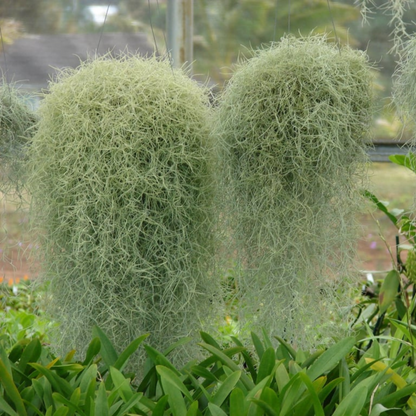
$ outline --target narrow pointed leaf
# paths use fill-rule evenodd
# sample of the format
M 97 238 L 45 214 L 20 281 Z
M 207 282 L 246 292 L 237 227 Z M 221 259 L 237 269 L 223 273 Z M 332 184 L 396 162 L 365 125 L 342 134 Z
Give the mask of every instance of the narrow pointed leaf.
M 168 397 L 167 395 L 163 395 L 158 401 L 153 411 L 152 416 L 164 416 L 165 411 L 167 403 L 168 403 Z
M 109 416 L 109 408 L 107 400 L 107 396 L 105 388 L 105 384 L 101 381 L 98 391 L 95 404 L 95 414 L 98 416 Z
M 212 403 L 208 403 L 208 407 L 210 411 L 212 416 L 227 416 L 227 415 L 221 408 L 216 405 Z
M 93 336 L 99 338 L 101 343 L 101 355 L 103 360 L 108 367 L 113 366 L 117 360 L 117 353 L 114 348 L 112 344 L 106 335 L 98 326 L 93 326 Z
M 275 364 L 276 359 L 275 354 L 275 352 L 273 348 L 268 348 L 263 354 L 259 367 L 257 375 L 256 383 L 258 383 L 266 377 L 272 374 Z
M 306 372 L 308 376 L 312 381 L 329 371 L 343 358 L 351 351 L 355 344 L 355 337 L 350 337 L 344 339 L 340 341 L 336 344 L 332 346 L 319 357 Z
M 230 399 L 230 416 L 244 416 L 245 414 L 245 397 L 243 391 L 237 387 L 231 392 Z
M 8 371 L 6 365 L 0 360 L 0 381 L 8 395 L 13 402 L 19 415 L 20 416 L 25 416 L 27 415 L 25 407 L 21 397 L 17 388 L 14 383 L 12 376 Z
M 234 361 L 221 351 L 210 345 L 201 343 L 200 345 L 205 349 L 207 350 L 217 358 L 224 364 L 228 366 L 231 370 L 235 371 L 239 371 L 240 369 L 239 367 Z M 246 374 L 242 373 L 241 377 L 241 381 L 242 381 L 246 388 L 250 390 L 254 388 L 254 383 L 250 380 Z
M 122 370 L 130 357 L 138 348 L 141 344 L 150 334 L 144 334 L 136 339 L 130 343 L 128 347 L 123 351 L 117 359 L 113 366 L 115 368 L 119 370 Z
M 87 350 L 85 359 L 82 364 L 86 366 L 90 364 L 94 358 L 96 356 L 99 354 L 101 347 L 101 342 L 99 337 L 95 337 L 90 343 Z
M 379 298 L 379 302 L 380 314 L 384 313 L 388 308 L 392 304 L 396 298 L 398 294 L 398 289 L 400 285 L 400 273 L 396 270 L 391 270 L 384 279 L 380 289 Z
M 350 393 L 341 401 L 339 405 L 336 409 L 332 416 L 359 416 L 365 404 L 368 392 L 367 387 L 361 387 L 359 384 L 356 388 L 352 389 Z
M 241 376 L 241 371 L 237 371 L 228 376 L 227 378 L 220 386 L 215 394 L 216 395 L 212 397 L 212 403 L 218 406 L 221 406 L 225 400 L 234 388 Z
M 161 377 L 162 382 L 164 381 L 169 383 L 173 385 L 180 391 L 192 402 L 193 400 L 191 395 L 186 387 L 177 375 L 170 369 L 166 367 L 161 366 L 157 365 L 156 369 L 158 373 Z

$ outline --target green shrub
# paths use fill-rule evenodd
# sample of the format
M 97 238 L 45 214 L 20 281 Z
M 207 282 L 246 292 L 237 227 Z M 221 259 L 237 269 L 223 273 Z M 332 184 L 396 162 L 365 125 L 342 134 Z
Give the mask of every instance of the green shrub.
M 205 91 L 181 71 L 172 69 L 167 61 L 154 58 L 145 59 L 134 56 L 125 56 L 118 59 L 107 56 L 82 64 L 78 69 L 63 72 L 57 81 L 52 83 L 39 109 L 41 121 L 30 148 L 32 211 L 33 223 L 37 226 L 42 253 L 43 279 L 50 280 L 51 302 L 45 306 L 48 313 L 61 323 L 62 338 L 55 341 L 61 348 L 71 344 L 84 353 L 92 325 L 96 324 L 104 329 L 119 350 L 123 348 L 141 332 L 152 331 L 151 343 L 162 349 L 176 339 L 190 334 L 203 323 L 209 324 L 210 313 L 214 309 L 216 285 L 211 272 L 211 262 L 215 246 L 212 231 L 214 219 L 213 209 L 212 148 L 209 138 L 209 102 Z
M 34 131 L 34 126 L 36 122 L 36 117 L 26 104 L 16 88 L 11 85 L 6 84 L 4 80 L 0 88 L 0 175 L 1 181 L 0 190 L 4 193 L 13 192 L 21 186 L 24 172 L 24 163 L 26 147 L 30 137 Z
M 343 311 L 350 299 L 346 294 L 349 289 L 356 228 L 355 214 L 361 200 L 358 190 L 365 176 L 367 134 L 371 117 L 371 73 L 365 53 L 345 47 L 340 50 L 334 45 L 328 44 L 325 37 L 287 38 L 254 53 L 252 58 L 239 64 L 219 102 L 214 133 L 222 147 L 222 165 L 220 169 L 226 202 L 224 210 L 225 230 L 232 230 L 232 239 L 238 248 L 238 257 L 243 271 L 237 278 L 240 302 L 240 320 L 263 326 L 268 330 L 306 347 L 325 340 L 316 340 L 320 336 L 332 336 L 342 328 L 331 324 L 333 316 Z

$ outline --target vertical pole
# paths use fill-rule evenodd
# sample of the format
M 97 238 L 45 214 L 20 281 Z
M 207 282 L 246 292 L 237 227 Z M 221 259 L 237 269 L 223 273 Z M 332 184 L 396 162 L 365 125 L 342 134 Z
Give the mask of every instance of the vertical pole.
M 167 5 L 167 45 L 174 67 L 180 67 L 187 62 L 190 72 L 193 59 L 193 0 L 168 0 Z

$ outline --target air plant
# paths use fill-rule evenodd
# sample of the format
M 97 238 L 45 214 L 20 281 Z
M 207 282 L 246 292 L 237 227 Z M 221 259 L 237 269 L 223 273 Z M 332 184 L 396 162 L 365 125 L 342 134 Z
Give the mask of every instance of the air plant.
M 237 257 L 241 270 L 236 283 L 240 307 L 239 320 L 245 325 L 265 328 L 271 335 L 279 335 L 306 348 L 326 341 L 342 329 L 331 324 L 331 315 L 345 312 L 350 299 L 345 293 L 351 288 L 356 229 L 356 214 L 361 202 L 360 186 L 365 178 L 366 151 L 372 104 L 372 73 L 365 53 L 328 43 L 324 36 L 313 36 L 297 39 L 290 36 L 254 52 L 252 57 L 239 63 L 219 101 L 214 134 L 222 147 L 221 180 L 226 202 L 223 208 L 224 230 L 231 231 L 231 248 L 237 247 Z
M 150 343 L 161 351 L 179 338 L 193 334 L 203 323 L 208 324 L 217 299 L 215 281 L 211 272 L 211 262 L 215 246 L 212 231 L 214 221 L 213 200 L 215 192 L 212 174 L 212 147 L 209 135 L 209 103 L 205 89 L 189 78 L 184 71 L 171 68 L 167 60 L 126 55 L 118 58 L 107 56 L 82 63 L 78 69 L 63 71 L 51 85 L 39 108 L 41 122 L 30 148 L 32 215 L 41 243 L 43 272 L 42 277 L 50 282 L 50 300 L 45 309 L 61 323 L 61 333 L 55 343 L 62 348 L 72 345 L 82 352 L 87 346 L 93 324 L 102 328 L 120 351 L 141 333 L 151 332 Z

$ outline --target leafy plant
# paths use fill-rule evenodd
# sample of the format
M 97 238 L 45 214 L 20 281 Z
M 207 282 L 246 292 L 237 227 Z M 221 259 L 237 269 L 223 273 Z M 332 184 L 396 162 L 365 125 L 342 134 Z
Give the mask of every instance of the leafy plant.
M 90 415 L 217 416 L 262 416 L 349 415 L 376 416 L 383 412 L 396 412 L 387 414 L 406 415 L 415 408 L 414 396 L 416 386 L 405 381 L 406 374 L 399 375 L 402 364 L 390 367 L 373 358 L 361 359 L 357 364 L 353 359 L 355 338 L 344 338 L 328 349 L 311 353 L 294 349 L 281 339 L 278 348 L 271 347 L 271 340 L 265 335 L 262 340 L 253 332 L 251 349 L 246 349 L 236 337 L 231 347 L 223 348 L 209 334 L 202 332 L 200 345 L 207 355 L 202 361 L 191 360 L 182 367 L 175 367 L 169 359 L 178 344 L 172 345 L 163 353 L 144 343 L 148 335 L 137 338 L 118 356 L 108 337 L 96 326 L 93 331 L 94 338 L 90 343 L 83 361 L 74 361 L 74 350 L 62 358 L 56 357 L 36 339 L 29 342 L 19 342 L 8 355 L 0 346 L 0 415 Z M 147 356 L 143 377 L 139 379 L 124 370 L 134 351 L 143 346 Z
M 221 179 L 226 201 L 223 230 L 232 230 L 231 247 L 237 246 L 239 268 L 243 270 L 236 278 L 240 309 L 239 319 L 252 325 L 262 325 L 271 334 L 277 334 L 303 347 L 319 344 L 346 327 L 331 324 L 331 317 L 339 315 L 349 300 L 351 258 L 354 254 L 355 214 L 361 200 L 358 186 L 364 177 L 362 170 L 366 157 L 367 134 L 371 116 L 371 71 L 364 53 L 328 44 L 324 36 L 302 38 L 286 37 L 279 42 L 253 53 L 253 58 L 241 62 L 219 101 L 214 132 L 222 148 Z
M 125 348 L 140 332 L 151 331 L 151 344 L 162 349 L 177 339 L 192 334 L 202 323 L 209 324 L 211 311 L 215 311 L 217 285 L 212 273 L 212 261 L 215 245 L 212 231 L 215 217 L 213 211 L 214 186 L 212 175 L 212 147 L 209 138 L 209 105 L 207 92 L 180 70 L 172 69 L 167 61 L 154 57 L 145 59 L 134 56 L 111 57 L 105 56 L 82 64 L 78 69 L 64 72 L 52 84 L 39 109 L 41 120 L 30 147 L 32 218 L 41 242 L 43 278 L 49 281 L 50 302 L 45 305 L 46 311 L 62 324 L 56 343 L 61 349 L 73 344 L 82 354 L 86 350 L 91 327 L 96 324 L 103 328 L 118 350 Z
M 43 316 L 43 311 L 38 307 L 44 294 L 45 289 L 36 284 L 36 289 L 33 288 L 32 282 L 25 281 L 11 286 L 7 285 L 0 285 L 0 342 L 6 350 L 10 348 L 18 342 L 25 340 L 25 342 L 34 338 L 46 341 L 48 340 L 48 334 L 52 331 L 56 324 Z

